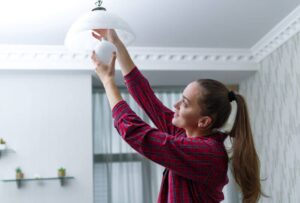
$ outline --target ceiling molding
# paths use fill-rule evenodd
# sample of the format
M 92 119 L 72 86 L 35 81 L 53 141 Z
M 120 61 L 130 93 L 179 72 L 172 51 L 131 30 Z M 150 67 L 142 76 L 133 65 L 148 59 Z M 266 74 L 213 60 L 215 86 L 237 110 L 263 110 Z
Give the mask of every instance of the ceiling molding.
M 134 60 L 153 61 L 174 61 L 189 62 L 193 61 L 204 62 L 226 62 L 230 63 L 241 62 L 250 63 L 255 62 L 252 55 L 248 50 L 244 49 L 212 49 L 190 48 L 176 48 L 168 47 L 170 48 L 152 47 L 145 48 L 141 47 L 136 47 L 132 48 L 129 48 L 129 51 L 132 55 Z
M 128 50 L 133 59 L 142 69 L 153 70 L 161 69 L 168 70 L 208 70 L 256 70 L 257 67 L 253 58 L 249 51 L 241 49 L 202 49 L 180 48 L 167 48 L 129 47 Z M 44 46 L 12 45 L 0 45 L 0 69 L 35 69 L 48 70 L 52 69 L 57 70 L 91 70 L 93 68 L 89 54 L 72 53 L 68 51 L 62 46 Z M 119 68 L 117 64 L 117 69 Z
M 283 44 L 300 31 L 300 6 L 297 7 L 297 8 L 292 11 L 289 15 L 282 20 L 270 31 L 250 49 L 255 61 L 259 62 L 274 51 L 280 46 Z

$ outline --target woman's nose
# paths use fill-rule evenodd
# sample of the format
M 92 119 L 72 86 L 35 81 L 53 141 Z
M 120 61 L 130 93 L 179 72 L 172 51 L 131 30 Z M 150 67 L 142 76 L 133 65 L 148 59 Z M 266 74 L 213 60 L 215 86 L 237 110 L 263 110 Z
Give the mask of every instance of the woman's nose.
M 174 104 L 174 108 L 177 109 L 178 109 L 178 108 L 180 101 L 178 101 Z

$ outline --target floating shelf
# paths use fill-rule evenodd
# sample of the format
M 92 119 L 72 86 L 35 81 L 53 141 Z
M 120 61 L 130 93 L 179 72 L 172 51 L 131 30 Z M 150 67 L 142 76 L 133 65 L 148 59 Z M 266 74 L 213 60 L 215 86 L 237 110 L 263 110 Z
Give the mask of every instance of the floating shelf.
M 0 144 L 0 150 L 5 150 L 6 148 L 6 144 Z
M 16 152 L 14 150 L 10 148 L 5 144 L 0 144 L 0 159 L 2 155 L 4 152 Z
M 30 181 L 35 181 L 52 180 L 58 180 L 60 181 L 60 185 L 63 186 L 65 185 L 65 181 L 70 179 L 74 179 L 74 177 L 68 176 L 64 177 L 54 177 L 38 178 L 31 178 L 15 179 L 5 179 L 1 181 L 6 183 L 9 182 L 15 182 L 17 183 L 17 187 L 20 188 L 22 184 L 20 183 Z
M 6 144 L 0 144 L 0 158 L 2 154 L 2 151 L 3 153 L 6 149 L 7 151 L 7 147 Z

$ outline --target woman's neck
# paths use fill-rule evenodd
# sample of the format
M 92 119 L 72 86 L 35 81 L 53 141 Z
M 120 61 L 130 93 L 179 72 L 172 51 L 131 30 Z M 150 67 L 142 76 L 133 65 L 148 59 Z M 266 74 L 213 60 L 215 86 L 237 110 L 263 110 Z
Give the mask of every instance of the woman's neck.
M 186 129 L 185 128 L 187 137 L 199 137 L 206 136 L 214 133 L 212 132 L 214 131 L 208 130 L 204 130 L 196 129 L 190 130 L 192 129 Z

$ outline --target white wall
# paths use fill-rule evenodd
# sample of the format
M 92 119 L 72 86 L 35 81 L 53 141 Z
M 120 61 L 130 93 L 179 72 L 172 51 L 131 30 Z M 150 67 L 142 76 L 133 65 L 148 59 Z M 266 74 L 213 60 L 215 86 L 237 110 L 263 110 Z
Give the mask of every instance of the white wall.
M 268 199 L 264 198 L 259 202 L 289 202 L 291 203 L 300 202 L 300 141 L 300 45 L 300 33 L 292 38 L 260 63 L 260 71 L 246 81 L 240 84 L 240 93 L 245 96 L 248 102 L 256 144 L 261 163 L 261 178 L 267 178 L 267 180 L 262 182 L 263 188 L 266 193 L 272 197 Z
M 84 73 L 69 72 L 33 71 L 0 71 L 0 136 L 6 140 L 9 146 L 13 148 L 16 152 L 3 154 L 0 159 L 0 179 L 9 179 L 15 177 L 15 169 L 18 165 L 22 168 L 26 178 L 32 178 L 36 173 L 43 177 L 55 177 L 57 173 L 57 169 L 62 166 L 67 169 L 67 175 L 74 176 L 76 179 L 68 181 L 66 186 L 61 187 L 58 181 L 26 182 L 24 186 L 18 190 L 15 183 L 4 183 L 0 182 L 0 203 L 93 203 L 93 164 L 92 131 L 92 95 L 91 75 Z

